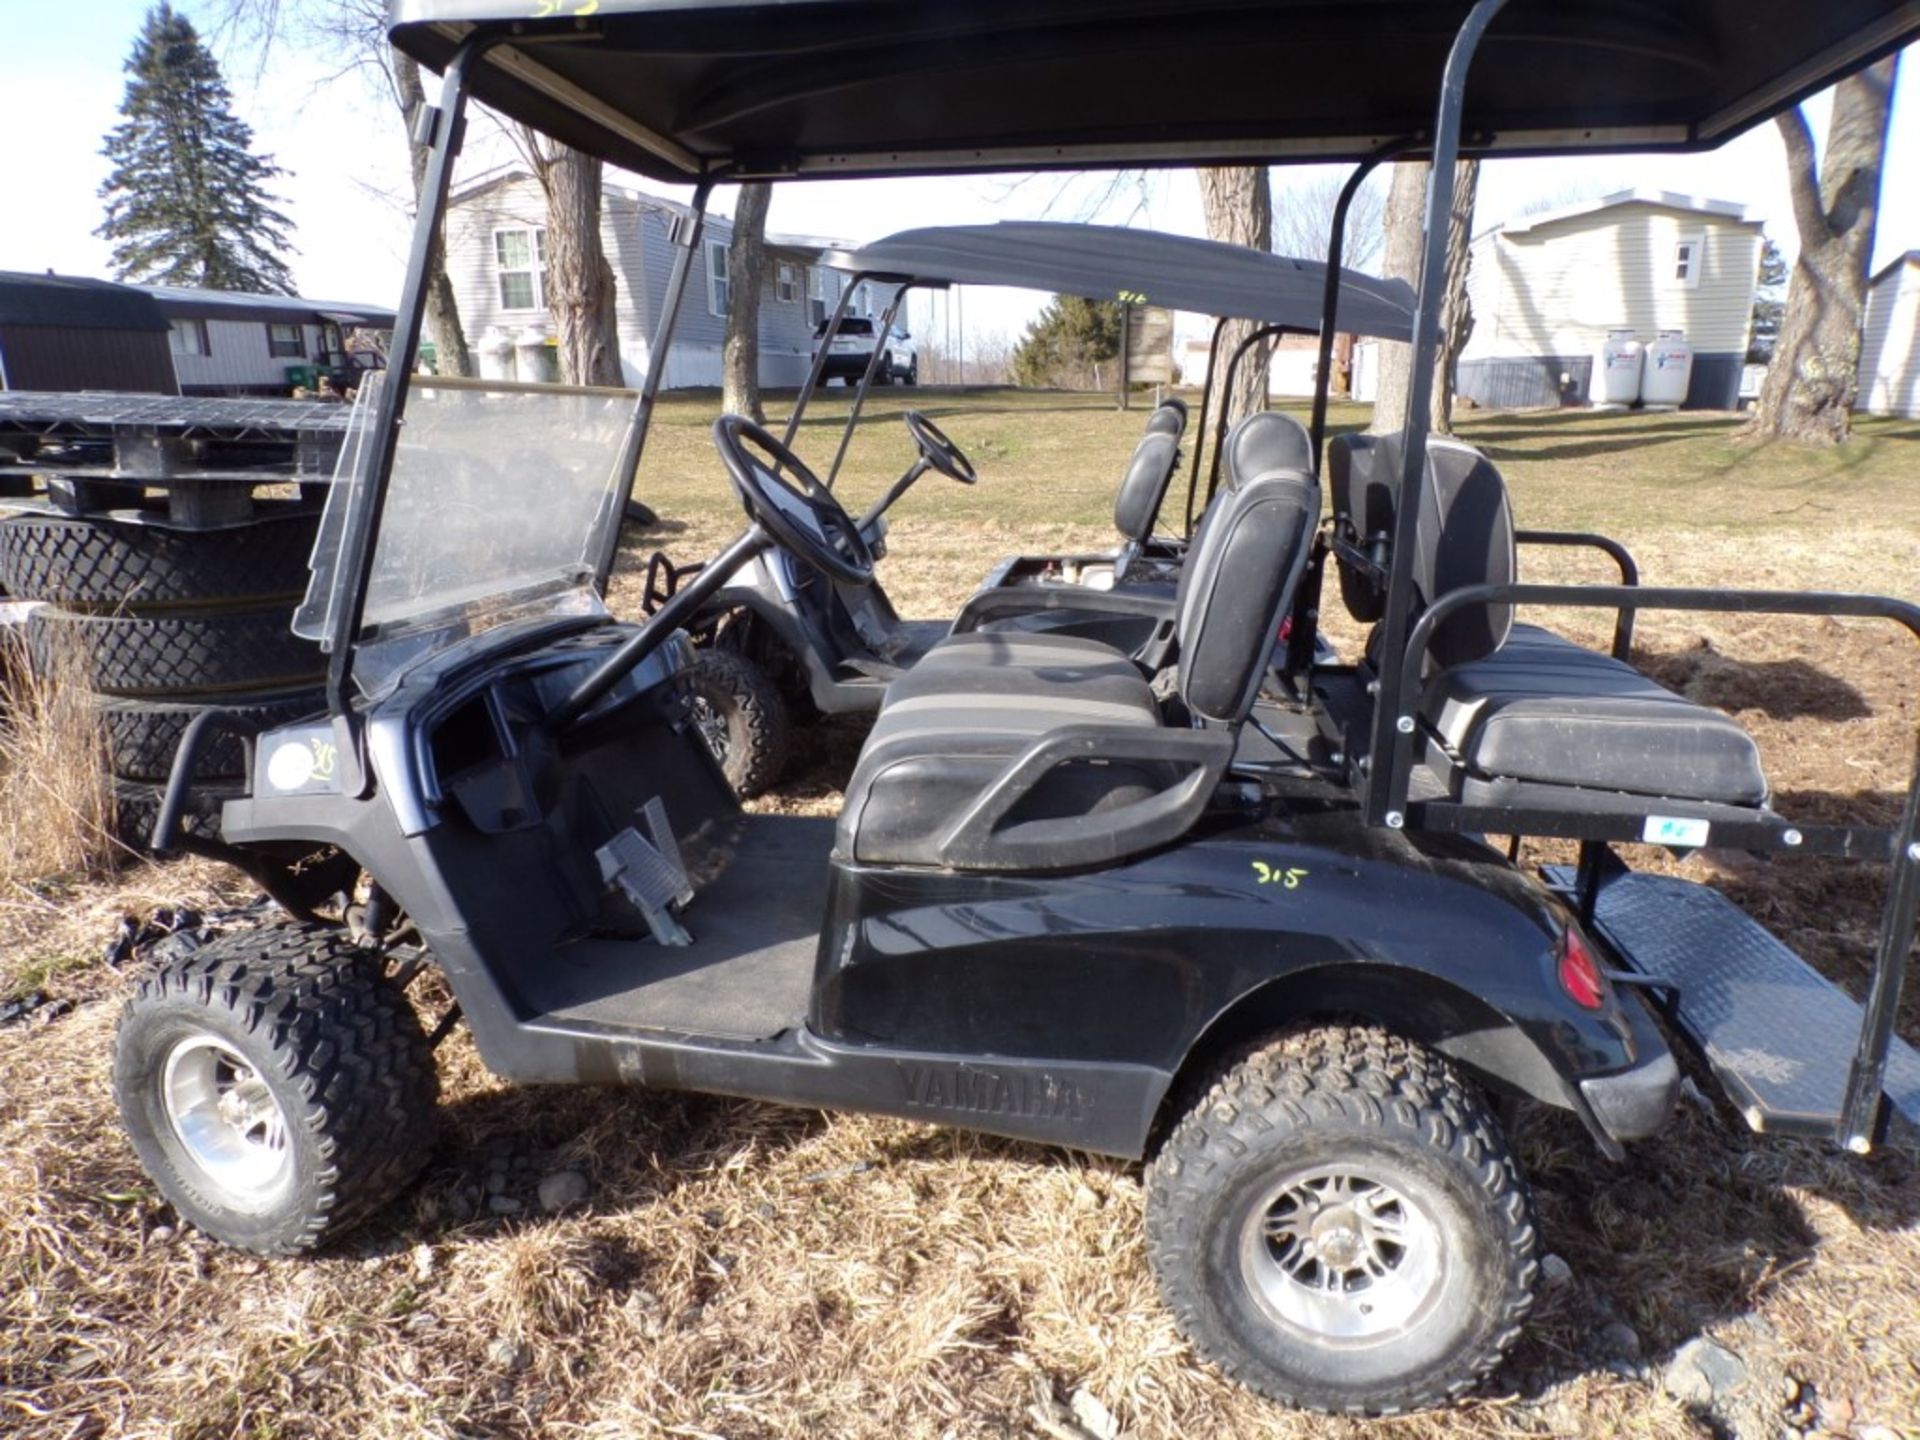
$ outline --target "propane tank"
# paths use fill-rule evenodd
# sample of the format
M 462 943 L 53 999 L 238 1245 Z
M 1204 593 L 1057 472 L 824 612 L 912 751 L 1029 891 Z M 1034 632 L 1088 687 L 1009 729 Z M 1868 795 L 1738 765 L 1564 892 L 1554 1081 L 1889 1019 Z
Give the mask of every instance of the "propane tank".
M 499 327 L 490 327 L 480 335 L 476 348 L 479 358 L 480 377 L 487 380 L 513 380 L 515 373 L 513 340 Z
M 1684 402 L 1689 389 L 1694 353 L 1681 330 L 1663 330 L 1646 350 L 1641 389 L 1642 403 L 1649 408 L 1676 408 Z
M 1630 328 L 1609 329 L 1607 338 L 1595 356 L 1590 397 L 1595 408 L 1616 408 L 1632 405 L 1640 397 L 1643 357 L 1643 347 Z

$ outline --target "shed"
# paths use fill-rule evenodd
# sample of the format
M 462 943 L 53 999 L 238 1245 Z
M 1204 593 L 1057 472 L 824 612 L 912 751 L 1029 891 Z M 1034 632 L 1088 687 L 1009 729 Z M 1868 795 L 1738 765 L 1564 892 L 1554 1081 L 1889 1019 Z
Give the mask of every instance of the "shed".
M 1649 343 L 1663 330 L 1683 330 L 1695 354 L 1687 408 L 1734 409 L 1747 348 L 1762 244 L 1761 225 L 1737 203 L 1634 188 L 1493 227 L 1472 241 L 1468 283 L 1475 326 L 1458 362 L 1457 392 L 1485 406 L 1508 407 L 1582 404 L 1588 400 L 1593 356 L 1614 328 L 1628 328 Z
M 1920 418 L 1920 251 L 1909 251 L 1883 268 L 1870 279 L 1864 318 L 1857 408 L 1878 415 Z
M 47 391 L 107 390 L 177 395 L 178 387 L 168 348 L 169 324 L 153 298 L 135 289 L 106 281 L 45 274 L 0 272 L 0 389 Z

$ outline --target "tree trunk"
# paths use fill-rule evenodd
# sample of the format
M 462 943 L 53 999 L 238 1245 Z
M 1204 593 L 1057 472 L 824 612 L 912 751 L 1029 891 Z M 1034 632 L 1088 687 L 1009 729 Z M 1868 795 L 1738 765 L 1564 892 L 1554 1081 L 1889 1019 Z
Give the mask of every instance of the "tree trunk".
M 457 302 L 444 263 L 444 236 L 437 234 L 428 262 L 425 326 L 434 346 L 437 374 L 464 377 L 474 374 L 472 358 L 460 319 Z M 418 62 L 396 50 L 390 52 L 396 92 L 411 137 L 413 120 L 420 107 L 426 103 Z M 416 209 L 420 203 L 429 155 L 428 148 L 409 139 L 410 170 Z M 411 363 L 411 357 L 393 357 L 390 363 Z
M 1423 249 L 1425 193 L 1429 166 L 1422 162 L 1395 163 L 1383 218 L 1384 242 L 1382 257 L 1382 277 L 1402 279 L 1417 289 Z M 1376 434 L 1395 434 L 1404 427 L 1410 362 L 1410 346 L 1394 342 L 1380 342 L 1377 347 L 1379 361 L 1370 432 Z
M 1450 433 L 1458 357 L 1470 336 L 1474 323 L 1466 287 L 1479 166 L 1478 160 L 1457 161 L 1453 203 L 1448 219 L 1446 272 L 1438 331 L 1440 343 L 1430 400 L 1429 427 L 1433 433 Z M 1424 251 L 1424 222 L 1429 165 L 1422 162 L 1396 163 L 1384 217 L 1386 237 L 1382 270 L 1387 277 L 1401 278 L 1418 289 Z M 1378 383 L 1370 433 L 1397 433 L 1404 427 L 1411 365 L 1411 348 L 1397 343 L 1381 346 Z
M 1816 174 L 1812 137 L 1799 108 L 1776 117 L 1788 155 L 1790 190 L 1800 244 L 1774 354 L 1746 433 L 1836 444 L 1848 438 L 1856 395 L 1868 266 L 1872 251 L 1897 57 L 1891 57 L 1836 85 L 1827 147 Z
M 1435 380 L 1431 393 L 1430 432 L 1450 435 L 1458 358 L 1472 332 L 1474 322 L 1467 284 L 1479 165 L 1478 160 L 1457 161 L 1453 202 L 1449 215 L 1446 263 L 1446 281 L 1438 330 L 1441 348 L 1436 361 Z
M 746 416 L 758 423 L 765 422 L 760 395 L 758 338 L 760 303 L 767 267 L 763 240 L 772 187 L 764 182 L 742 185 L 735 211 L 732 237 L 728 251 L 728 282 L 729 302 L 723 356 L 723 411 Z
M 1242 245 L 1264 252 L 1272 248 L 1272 207 L 1268 173 L 1264 167 L 1214 167 L 1197 170 L 1208 232 L 1212 240 Z M 1263 341 L 1242 359 L 1231 394 L 1225 394 L 1225 366 L 1239 345 L 1260 326 L 1257 322 L 1235 318 L 1226 324 L 1219 353 L 1221 373 L 1215 375 L 1209 401 L 1209 415 L 1227 414 L 1230 423 L 1265 407 L 1267 397 L 1269 345 Z
M 556 325 L 560 379 L 565 384 L 618 386 L 624 383 L 619 351 L 615 278 L 604 253 L 601 233 L 602 161 L 578 151 L 558 145 L 545 157 L 540 176 L 547 206 L 545 301 Z

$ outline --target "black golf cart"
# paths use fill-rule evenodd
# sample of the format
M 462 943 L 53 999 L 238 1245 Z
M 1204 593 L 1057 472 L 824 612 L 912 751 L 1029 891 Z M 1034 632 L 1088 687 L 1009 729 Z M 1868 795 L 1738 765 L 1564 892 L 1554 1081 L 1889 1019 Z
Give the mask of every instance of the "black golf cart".
M 1662 1125 L 1679 1079 L 1655 1010 L 1663 1010 L 1752 1126 L 1867 1150 L 1920 1108 L 1920 1060 L 1891 1034 L 1920 896 L 1920 788 L 1894 829 L 1801 824 L 1774 811 L 1751 744 L 1728 719 L 1649 685 L 1623 659 L 1633 612 L 1652 608 L 1874 616 L 1920 631 L 1920 608 L 1866 596 L 1519 583 L 1515 546 L 1595 540 L 1516 533 L 1495 467 L 1425 433 L 1446 226 L 1429 223 L 1405 432 L 1327 448 L 1325 474 L 1285 467 L 1226 477 L 1185 563 L 1176 687 L 1156 694 L 1127 655 L 1084 639 L 969 632 L 943 642 L 892 684 L 836 821 L 741 813 L 690 726 L 683 624 L 749 560 L 775 546 L 855 583 L 872 568 L 861 529 L 781 440 L 734 416 L 715 424 L 718 457 L 748 516 L 740 537 L 644 624 L 615 623 L 599 602 L 700 228 L 698 205 L 681 241 L 646 385 L 631 417 L 602 393 L 499 391 L 388 372 L 342 460 L 304 623 L 330 643 L 330 714 L 256 736 L 249 795 L 227 804 L 218 843 L 178 835 L 179 804 L 219 715 L 198 718 L 179 751 L 159 839 L 229 860 L 260 880 L 290 917 L 182 957 L 143 982 L 118 1031 L 114 1085 L 134 1148 L 179 1213 L 222 1241 L 272 1254 L 310 1250 L 382 1208 L 424 1161 L 434 1102 L 432 1040 L 463 1016 L 487 1065 L 515 1080 L 666 1086 L 958 1124 L 1146 1161 L 1148 1254 L 1183 1331 L 1236 1379 L 1290 1403 L 1356 1413 L 1397 1411 L 1458 1395 L 1494 1366 L 1528 1315 L 1540 1251 L 1530 1200 L 1497 1116 L 1514 1095 L 1572 1111 L 1607 1157 Z M 602 0 L 579 17 L 517 0 L 399 0 L 394 42 L 446 74 L 395 351 L 413 353 L 425 270 L 469 96 L 612 161 L 707 190 L 720 180 L 1090 164 L 1431 155 L 1429 217 L 1447 215 L 1456 155 L 1709 146 L 1920 34 L 1920 7 L 1898 0 L 1485 1 L 917 3 Z M 1625 869 L 1615 843 L 1857 857 L 1892 871 L 1871 992 L 1858 1006 L 1709 888 Z M 1289 656 L 1287 701 L 1254 703 L 1282 617 L 1304 647 L 1327 562 L 1377 639 L 1344 669 Z M 1511 617 L 1534 603 L 1618 611 L 1617 655 L 1590 654 Z M 1576 866 L 1528 874 L 1485 836 L 1559 836 L 1579 844 Z M 421 964 L 440 968 L 459 1004 L 428 1036 L 401 987 Z M 1151 55 L 1153 104 L 1117 77 Z M 1250 727 L 1273 737 L 1266 759 L 1239 754 Z
M 1202 239 L 1113 226 L 1051 222 L 1005 222 L 907 230 L 853 251 L 822 251 L 820 262 L 849 274 L 839 307 L 821 326 L 830 337 L 864 282 L 891 287 L 880 325 L 890 329 L 912 290 L 972 284 L 1111 298 L 1218 316 L 1201 393 L 1210 398 L 1227 319 L 1261 322 L 1225 359 L 1227 381 L 1275 335 L 1317 333 L 1330 300 L 1342 332 L 1400 341 L 1410 339 L 1414 296 L 1407 284 Z M 878 581 L 857 584 L 825 574 L 777 548 L 749 563 L 686 624 L 700 652 L 691 684 L 699 724 L 738 793 L 750 797 L 779 782 L 787 756 L 791 712 L 875 713 L 887 688 L 954 628 L 954 620 L 902 620 Z M 1011 556 L 998 565 L 958 620 L 962 628 L 1018 629 L 1094 639 L 1137 657 L 1151 673 L 1169 662 L 1176 648 L 1171 630 L 1171 601 L 1206 468 L 1205 499 L 1218 487 L 1227 434 L 1226 414 L 1215 415 L 1211 448 L 1207 445 L 1208 401 L 1203 398 L 1193 434 L 1184 520 L 1175 534 L 1162 533 L 1163 510 L 1189 426 L 1186 404 L 1171 398 L 1153 409 L 1118 482 L 1113 513 L 1119 549 L 1095 554 Z M 977 472 L 962 448 L 925 415 L 910 409 L 903 418 L 919 455 L 857 520 L 874 555 L 884 556 L 889 511 L 920 479 L 931 473 L 971 486 Z M 1243 433 L 1243 443 L 1264 445 L 1264 465 L 1313 470 L 1308 428 L 1285 417 Z M 676 565 L 662 552 L 650 559 L 644 591 L 650 615 L 704 564 Z M 878 371 L 870 367 L 861 377 L 823 482 L 833 488 Z M 807 406 L 825 377 L 821 351 L 784 427 L 783 442 L 795 447 Z M 1047 594 L 1062 585 L 1127 593 L 1095 605 L 1083 594 Z

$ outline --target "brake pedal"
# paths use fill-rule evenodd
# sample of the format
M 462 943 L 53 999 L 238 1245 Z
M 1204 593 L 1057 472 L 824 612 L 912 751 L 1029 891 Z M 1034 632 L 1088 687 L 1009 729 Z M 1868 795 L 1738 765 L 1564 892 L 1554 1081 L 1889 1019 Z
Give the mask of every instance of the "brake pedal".
M 628 826 L 595 852 L 604 881 L 618 888 L 640 911 L 658 944 L 684 947 L 692 944 L 694 939 L 675 917 L 670 907 L 691 898 L 691 888 L 678 856 L 677 844 L 669 855 L 634 828 Z M 651 819 L 643 812 L 643 819 L 652 829 Z

